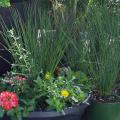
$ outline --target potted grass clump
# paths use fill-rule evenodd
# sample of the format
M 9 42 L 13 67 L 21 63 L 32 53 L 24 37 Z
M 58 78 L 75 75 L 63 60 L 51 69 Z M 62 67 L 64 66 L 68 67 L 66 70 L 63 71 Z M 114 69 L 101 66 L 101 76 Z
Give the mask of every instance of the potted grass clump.
M 119 22 L 119 18 L 120 13 L 119 8 L 113 5 L 111 6 L 102 5 L 98 6 L 93 4 L 92 6 L 89 6 L 85 14 L 82 19 L 81 18 L 78 25 L 77 23 L 78 29 L 77 37 L 76 41 L 72 42 L 72 45 L 70 46 L 70 50 L 67 51 L 70 53 L 65 56 L 69 62 L 67 62 L 71 67 L 76 68 L 78 67 L 78 70 L 81 66 L 81 69 L 85 71 L 87 70 L 87 74 L 90 76 L 92 84 L 93 90 L 91 100 L 91 105 L 87 110 L 87 115 L 86 113 L 87 120 L 119 120 L 120 118 L 120 105 L 119 82 L 120 64 L 120 38 L 119 33 L 120 29 Z M 78 66 L 79 63 L 79 68 Z
M 27 120 L 70 120 L 80 120 L 82 115 L 87 107 L 88 105 L 89 93 L 89 88 L 87 84 L 89 84 L 87 76 L 83 72 L 79 71 L 73 71 L 68 67 L 55 70 L 63 56 L 66 49 L 71 42 L 69 30 L 63 24 L 59 24 L 59 28 L 55 27 L 53 18 L 51 19 L 49 15 L 43 10 L 41 8 L 31 9 L 26 9 L 26 16 L 25 21 L 22 19 L 18 11 L 14 10 L 11 11 L 11 15 L 13 18 L 14 22 L 11 26 L 11 28 L 9 28 L 5 25 L 4 20 L 1 19 L 0 24 L 1 22 L 2 31 L 0 32 L 6 44 L 5 48 L 11 53 L 13 61 L 12 63 L 10 61 L 6 60 L 8 63 L 12 65 L 11 71 L 6 74 L 1 78 L 0 83 L 0 115 L 1 119 L 5 120 L 10 118 L 13 120 L 19 119 L 18 120 L 24 119 Z
M 88 110 L 87 113 L 88 120 L 119 120 L 120 116 L 120 101 L 119 90 L 117 86 L 119 86 L 118 77 L 120 69 L 119 65 L 120 63 L 120 51 L 119 30 L 119 12 L 115 7 L 114 11 L 109 8 L 110 7 L 102 6 L 98 7 L 93 5 L 91 11 L 92 9 L 91 15 L 92 13 L 91 21 L 89 25 L 90 28 L 88 33 L 89 47 L 88 45 L 89 50 L 88 55 L 88 59 L 90 62 L 89 71 L 93 82 L 94 88 L 91 105 Z

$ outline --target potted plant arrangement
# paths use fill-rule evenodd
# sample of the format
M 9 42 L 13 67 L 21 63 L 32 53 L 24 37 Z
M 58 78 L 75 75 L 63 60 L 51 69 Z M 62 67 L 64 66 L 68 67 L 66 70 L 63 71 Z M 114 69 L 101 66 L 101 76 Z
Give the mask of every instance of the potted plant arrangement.
M 89 81 L 87 75 L 80 71 L 73 71 L 68 67 L 63 68 L 59 67 L 57 68 L 63 56 L 66 49 L 71 42 L 69 30 L 63 24 L 59 24 L 59 28 L 54 26 L 54 21 L 45 11 L 40 8 L 33 9 L 25 9 L 26 17 L 24 21 L 20 16 L 21 16 L 19 12 L 15 10 L 11 11 L 11 15 L 14 21 L 11 25 L 11 29 L 7 27 L 3 20 L 0 21 L 0 24 L 2 28 L 1 34 L 6 44 L 5 48 L 11 53 L 13 61 L 12 63 L 10 61 L 6 60 L 8 63 L 12 65 L 11 71 L 6 74 L 1 78 L 0 83 L 0 116 L 3 120 L 9 119 L 9 117 L 14 120 L 19 119 L 17 120 L 25 119 L 30 120 L 28 119 L 38 120 L 36 119 L 43 120 L 71 120 L 75 119 L 76 120 L 80 120 L 82 115 L 89 104 L 88 105 L 90 86 Z

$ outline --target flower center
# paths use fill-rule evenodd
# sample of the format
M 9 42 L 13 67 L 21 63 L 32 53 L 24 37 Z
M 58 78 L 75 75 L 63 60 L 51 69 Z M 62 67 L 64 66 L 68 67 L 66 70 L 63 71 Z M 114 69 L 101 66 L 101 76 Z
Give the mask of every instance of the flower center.
M 11 97 L 9 96 L 7 96 L 7 100 L 10 101 Z

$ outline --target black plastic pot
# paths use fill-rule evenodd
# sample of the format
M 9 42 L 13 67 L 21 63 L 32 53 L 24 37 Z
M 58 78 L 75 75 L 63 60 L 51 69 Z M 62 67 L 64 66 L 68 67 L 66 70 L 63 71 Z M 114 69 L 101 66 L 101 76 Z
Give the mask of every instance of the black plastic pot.
M 84 102 L 77 105 L 75 105 L 71 107 L 65 109 L 64 112 L 49 111 L 45 112 L 38 112 L 40 111 L 36 112 L 32 112 L 29 116 L 28 118 L 24 119 L 25 120 L 85 120 L 85 117 L 83 116 L 85 112 L 85 111 L 90 104 L 89 104 L 91 97 L 91 92 L 90 92 L 87 98 Z
M 29 116 L 28 118 L 24 118 L 23 120 L 84 120 L 82 117 L 82 116 L 84 112 L 88 106 L 88 104 L 84 103 L 82 103 L 82 104 L 74 106 L 70 108 L 65 109 L 64 112 L 49 111 L 45 112 L 38 111 L 36 112 L 32 112 Z M 10 118 L 6 117 L 3 118 L 3 119 L 0 120 L 10 120 Z
M 88 106 L 88 104 L 84 103 L 82 103 L 82 104 L 74 106 L 75 107 L 68 108 L 64 110 L 64 113 L 60 112 L 51 111 L 45 112 L 32 112 L 29 117 L 30 118 L 24 119 L 27 120 L 82 120 L 82 116 L 85 110 Z
M 91 104 L 92 105 L 88 107 L 86 115 L 87 116 L 87 120 L 120 120 L 120 103 L 102 103 L 94 102 Z
M 73 106 L 71 107 L 69 107 L 63 110 L 65 111 L 61 112 L 58 112 L 50 110 L 52 111 L 39 111 L 31 112 L 29 116 L 27 118 L 23 118 L 23 120 L 86 120 L 85 116 L 84 115 L 84 114 L 86 110 L 90 104 L 89 105 L 91 97 L 91 91 L 88 95 L 88 96 L 84 102 Z M 0 119 L 1 120 L 11 120 L 9 117 L 5 116 L 4 118 Z

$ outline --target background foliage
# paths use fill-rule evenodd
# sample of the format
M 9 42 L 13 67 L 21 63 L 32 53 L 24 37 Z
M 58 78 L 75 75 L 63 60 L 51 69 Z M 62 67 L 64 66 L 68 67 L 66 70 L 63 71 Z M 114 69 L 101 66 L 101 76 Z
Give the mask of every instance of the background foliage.
M 6 6 L 10 6 L 10 0 L 0 0 L 0 6 L 5 7 Z

